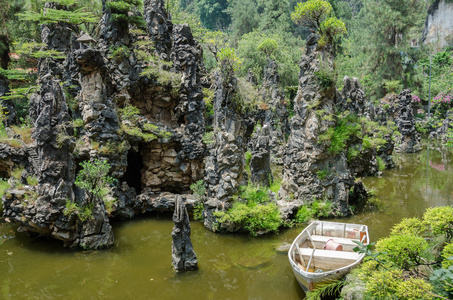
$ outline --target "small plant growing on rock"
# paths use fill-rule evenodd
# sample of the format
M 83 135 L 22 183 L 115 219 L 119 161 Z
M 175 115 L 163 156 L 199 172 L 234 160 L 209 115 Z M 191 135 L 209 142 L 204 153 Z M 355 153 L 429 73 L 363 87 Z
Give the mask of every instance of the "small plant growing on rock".
M 210 132 L 205 132 L 202 138 L 202 142 L 206 145 L 208 146 L 214 143 L 214 132 L 212 131 Z
M 226 47 L 227 48 L 222 48 L 217 54 L 217 58 L 220 63 L 222 73 L 228 78 L 237 71 L 240 67 L 242 63 L 242 59 L 238 58 L 235 53 L 234 49 Z
M 203 201 L 205 199 L 205 195 L 206 191 L 204 180 L 200 180 L 196 182 L 191 184 L 190 187 L 190 188 L 194 195 L 196 195 L 196 196 L 199 201 Z
M 110 48 L 111 56 L 115 61 L 120 62 L 126 59 L 131 55 L 131 51 L 128 47 L 123 45 L 123 46 L 112 47 Z
M 388 93 L 396 93 L 396 91 L 400 88 L 401 84 L 402 83 L 398 80 L 393 80 L 391 81 L 385 81 L 384 83 L 384 87 Z
M 136 14 L 131 13 L 133 10 L 142 5 L 142 0 L 111 0 L 106 2 L 106 7 L 111 10 L 112 14 L 112 20 L 118 22 L 126 22 L 133 25 L 140 26 L 144 24 L 143 17 L 135 15 Z
M 89 161 L 85 161 L 79 164 L 82 168 L 77 175 L 75 184 L 86 192 L 88 198 L 87 200 L 88 204 L 92 204 L 98 201 L 104 201 L 103 196 L 105 196 L 105 188 L 108 188 L 114 181 L 113 177 L 108 176 L 108 174 L 110 167 L 106 160 L 95 159 L 93 162 Z

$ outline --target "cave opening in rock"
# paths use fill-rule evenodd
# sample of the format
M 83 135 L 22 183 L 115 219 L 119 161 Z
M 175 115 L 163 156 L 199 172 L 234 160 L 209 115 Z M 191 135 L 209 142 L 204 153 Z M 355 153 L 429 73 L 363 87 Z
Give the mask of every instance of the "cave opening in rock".
M 127 183 L 129 187 L 134 187 L 137 194 L 140 194 L 142 189 L 141 175 L 141 171 L 143 167 L 142 157 L 139 152 L 129 151 L 127 157 L 127 168 L 124 174 L 123 179 Z

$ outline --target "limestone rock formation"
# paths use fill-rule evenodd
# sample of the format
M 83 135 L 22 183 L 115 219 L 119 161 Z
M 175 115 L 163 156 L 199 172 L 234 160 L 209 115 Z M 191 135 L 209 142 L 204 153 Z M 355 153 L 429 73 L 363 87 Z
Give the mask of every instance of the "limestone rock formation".
M 191 232 L 189 216 L 187 210 L 185 203 L 185 197 L 178 196 L 176 202 L 173 217 L 175 224 L 171 234 L 173 239 L 172 248 L 172 261 L 173 269 L 177 272 L 190 271 L 198 269 L 198 262 L 197 257 L 193 249 L 193 246 L 190 238 Z
M 249 143 L 251 150 L 250 169 L 251 177 L 251 181 L 256 185 L 264 187 L 270 186 L 272 180 L 272 174 L 270 160 L 270 134 L 269 125 L 265 124 L 262 128 L 257 129 L 256 133 L 252 137 L 251 142 Z
M 182 73 L 182 85 L 180 91 L 180 101 L 177 108 L 178 112 L 175 116 L 184 118 L 184 132 L 181 142 L 181 150 L 178 154 L 179 161 L 189 160 L 194 162 L 198 160 L 198 169 L 203 170 L 202 165 L 205 149 L 202 139 L 204 131 L 204 101 L 201 86 L 201 82 L 203 63 L 203 52 L 201 46 L 193 37 L 190 28 L 186 23 L 182 25 L 176 25 L 173 30 L 173 46 L 171 56 L 175 70 Z M 195 173 L 193 178 L 197 177 Z
M 398 131 L 402 134 L 397 139 L 395 149 L 396 152 L 402 152 L 411 153 L 416 152 L 421 150 L 420 142 L 421 138 L 420 133 L 418 133 L 415 127 L 415 118 L 412 107 L 412 98 L 411 91 L 408 89 L 401 92 L 398 96 L 397 117 L 395 121 L 398 127 Z
M 246 136 L 247 132 L 247 127 L 242 115 L 239 104 L 235 101 L 237 83 L 237 79 L 233 76 L 219 72 L 216 74 L 216 81 L 214 105 L 214 128 L 218 129 L 214 131 L 213 142 L 205 161 L 205 181 L 207 184 L 207 196 L 208 200 L 205 202 L 204 219 L 205 226 L 213 231 L 215 219 L 212 213 L 217 210 L 225 210 L 229 208 L 232 197 L 243 182 L 245 178 L 244 170 L 245 162 L 244 153 L 246 152 L 247 140 Z
M 9 100 L 1 99 L 2 96 L 5 96 L 10 92 L 9 87 L 9 81 L 5 76 L 1 75 L 0 76 L 0 106 L 2 107 L 3 117 L 3 124 L 6 126 L 10 126 L 14 124 L 17 120 L 16 121 L 17 116 L 13 101 Z
M 286 106 L 284 94 L 278 86 L 279 81 L 278 66 L 276 62 L 269 59 L 268 64 L 264 71 L 264 75 L 263 82 L 259 90 L 259 94 L 263 102 L 264 117 L 263 124 L 268 124 L 269 126 L 270 135 L 271 161 L 279 165 L 283 164 L 283 157 L 287 134 L 288 136 L 290 129 L 289 120 L 289 114 Z
M 430 132 L 429 137 L 429 139 L 435 139 L 442 144 L 446 143 L 448 139 L 447 135 L 449 132 L 453 127 L 453 115 L 451 111 L 447 111 L 447 113 L 446 117 L 442 123 L 442 125 L 434 131 Z
M 436 48 L 440 49 L 448 45 L 453 39 L 453 19 L 450 17 L 453 13 L 453 3 L 447 0 L 435 0 L 431 5 L 428 10 L 428 15 L 425 22 L 425 26 L 423 30 L 422 37 L 422 43 L 429 43 L 434 44 L 437 46 Z
M 172 36 L 171 38 L 173 24 L 170 20 L 170 16 L 165 7 L 165 0 L 145 0 L 144 5 L 145 19 L 147 23 L 148 30 L 155 45 L 156 50 L 159 55 L 161 59 L 168 60 L 170 59 L 170 57 L 172 46 Z
M 366 99 L 365 94 L 359 81 L 357 78 L 351 78 L 346 75 L 343 81 L 343 88 L 340 93 L 340 95 L 337 95 L 337 103 L 341 110 L 347 110 L 357 115 L 361 116 L 365 116 L 371 119 L 375 118 L 374 117 L 374 106 Z
M 336 94 L 333 82 L 328 85 L 322 86 L 316 72 L 331 72 L 333 67 L 333 58 L 328 45 L 322 49 L 317 44 L 318 36 L 310 35 L 307 42 L 306 53 L 302 57 L 299 65 L 301 69 L 299 83 L 299 89 L 294 102 L 295 115 L 291 120 L 291 132 L 286 146 L 282 185 L 279 193 L 280 199 L 279 204 L 284 214 L 290 214 L 292 210 L 303 204 L 309 203 L 317 199 L 328 199 L 338 206 L 341 214 L 347 214 L 349 191 L 354 182 L 349 170 L 345 153 L 331 154 L 328 150 L 328 144 L 320 141 L 319 136 L 335 125 L 334 121 L 323 116 L 333 114 Z M 322 116 L 318 116 L 320 111 L 322 111 Z

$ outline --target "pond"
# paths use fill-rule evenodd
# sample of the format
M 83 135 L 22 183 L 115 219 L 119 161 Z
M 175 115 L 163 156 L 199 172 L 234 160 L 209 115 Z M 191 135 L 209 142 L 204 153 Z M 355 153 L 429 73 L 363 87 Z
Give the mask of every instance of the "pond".
M 39 239 L 32 239 L 21 233 L 10 233 L 15 228 L 8 224 L 0 225 L 0 237 L 5 240 L 0 247 L 0 299 L 211 299 L 302 299 L 305 295 L 294 278 L 285 254 L 277 253 L 275 246 L 283 242 L 291 242 L 304 227 L 283 230 L 278 234 L 255 238 L 239 235 L 214 234 L 206 230 L 200 222 L 192 222 L 192 241 L 199 260 L 199 271 L 176 275 L 171 268 L 171 232 L 173 224 L 169 215 L 153 215 L 113 225 L 115 229 L 115 248 L 101 251 L 70 251 L 63 248 L 59 242 Z M 371 238 L 376 240 L 387 235 L 394 224 L 406 217 L 421 216 L 429 206 L 453 205 L 453 182 L 451 156 L 434 148 L 425 147 L 422 152 L 415 154 L 405 154 L 394 157 L 398 165 L 395 169 L 384 171 L 382 177 L 370 177 L 362 179 L 367 187 L 374 189 L 379 202 L 374 209 L 368 209 L 353 216 L 339 221 L 368 224 Z

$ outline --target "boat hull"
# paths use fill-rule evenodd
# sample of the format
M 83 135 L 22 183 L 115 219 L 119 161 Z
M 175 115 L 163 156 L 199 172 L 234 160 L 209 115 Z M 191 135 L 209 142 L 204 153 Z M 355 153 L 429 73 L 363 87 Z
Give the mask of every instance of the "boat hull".
M 296 266 L 297 267 L 292 266 L 293 273 L 296 279 L 301 287 L 304 291 L 305 292 L 309 291 L 313 291 L 319 284 L 333 280 L 339 279 L 346 275 L 348 273 L 349 273 L 352 268 L 345 270 L 339 271 L 334 274 L 324 275 L 326 276 L 314 277 L 309 277 L 305 276 L 299 272 L 300 269 Z

